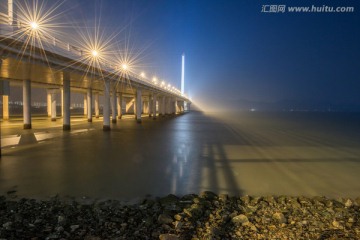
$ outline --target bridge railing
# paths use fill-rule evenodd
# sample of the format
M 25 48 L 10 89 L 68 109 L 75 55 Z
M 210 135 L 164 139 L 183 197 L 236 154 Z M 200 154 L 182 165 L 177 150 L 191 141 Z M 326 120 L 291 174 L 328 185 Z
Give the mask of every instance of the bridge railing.
M 73 58 L 77 61 L 87 64 L 85 54 L 90 54 L 86 50 L 78 46 L 71 44 L 67 42 L 64 42 L 57 38 L 50 36 L 43 35 L 39 37 L 41 41 L 41 46 L 36 46 L 44 49 L 49 51 L 54 52 L 65 57 L 69 57 Z M 24 33 L 29 26 L 18 21 L 16 26 L 9 25 L 9 19 L 6 14 L 0 13 L 0 34 L 25 42 L 29 35 L 24 35 L 16 34 L 16 32 Z M 161 91 L 166 92 L 177 95 L 180 97 L 188 98 L 184 95 L 182 95 L 179 91 L 168 89 L 150 81 L 145 78 L 133 73 L 127 72 L 125 77 L 132 81 L 143 84 Z M 101 64 L 101 68 L 106 71 L 110 73 L 119 75 L 119 70 L 116 69 L 119 67 L 106 60 L 102 60 Z M 40 45 L 40 41 L 34 43 Z

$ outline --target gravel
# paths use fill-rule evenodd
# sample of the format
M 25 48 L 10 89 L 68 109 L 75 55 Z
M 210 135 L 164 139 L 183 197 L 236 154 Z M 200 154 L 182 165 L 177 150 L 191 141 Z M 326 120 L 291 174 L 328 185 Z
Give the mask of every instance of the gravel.
M 201 239 L 360 239 L 359 209 L 360 205 L 360 197 L 355 199 L 344 198 L 338 199 L 330 199 L 323 197 L 266 196 L 262 197 L 254 196 L 230 197 L 226 195 L 217 195 L 211 192 L 204 192 L 199 195 L 192 194 L 179 197 L 174 195 L 153 199 L 146 199 L 136 204 L 127 204 L 114 200 L 86 202 L 64 200 L 58 197 L 54 197 L 48 200 L 20 199 L 13 199 L 0 196 L 0 239 L 85 239 L 89 240 L 112 239 L 158 239 L 167 240 L 190 239 L 194 240 Z

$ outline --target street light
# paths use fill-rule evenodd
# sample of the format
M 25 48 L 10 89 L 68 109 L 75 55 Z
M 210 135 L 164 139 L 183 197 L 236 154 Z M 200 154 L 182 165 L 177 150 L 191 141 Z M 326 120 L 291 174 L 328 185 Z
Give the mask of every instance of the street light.
M 38 29 L 39 26 L 37 22 L 31 22 L 30 25 L 31 29 L 34 30 Z
M 122 64 L 122 68 L 125 72 L 126 71 L 128 67 L 127 64 Z
M 94 50 L 92 50 L 91 53 L 93 57 L 97 57 L 98 55 L 98 51 Z

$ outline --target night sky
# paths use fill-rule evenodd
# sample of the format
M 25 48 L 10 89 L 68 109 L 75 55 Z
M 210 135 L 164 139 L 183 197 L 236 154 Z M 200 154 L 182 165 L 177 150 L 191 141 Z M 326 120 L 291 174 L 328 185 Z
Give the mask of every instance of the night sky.
M 155 75 L 180 88 L 181 68 L 181 55 L 184 51 L 186 58 L 186 92 L 194 102 L 205 108 L 240 107 L 243 102 L 304 102 L 317 107 L 320 103 L 347 106 L 360 106 L 360 3 L 354 0 L 330 1 L 314 0 L 310 1 L 252 0 L 223 1 L 197 0 L 138 0 L 134 1 L 112 0 L 95 1 L 91 0 L 66 1 L 62 8 L 66 17 L 63 21 L 68 25 L 62 31 L 75 31 L 69 26 L 78 25 L 76 32 L 86 25 L 89 29 L 94 26 L 94 19 L 100 20 L 100 30 L 106 36 L 119 32 L 114 40 L 123 44 L 126 40 L 134 53 L 139 53 L 137 67 L 144 70 L 148 75 Z M 294 6 L 351 6 L 355 8 L 355 13 L 261 13 L 264 4 Z

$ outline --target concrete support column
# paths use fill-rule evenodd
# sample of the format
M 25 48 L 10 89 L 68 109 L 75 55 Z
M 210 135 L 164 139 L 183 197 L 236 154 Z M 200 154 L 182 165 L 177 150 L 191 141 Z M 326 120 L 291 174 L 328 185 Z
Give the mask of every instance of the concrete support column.
M 53 90 L 51 94 L 51 121 L 56 121 L 56 93 L 55 91 L 57 90 Z
M 88 105 L 87 100 L 87 94 L 84 94 L 84 105 L 83 103 L 84 107 L 84 116 L 87 116 Z
M 161 111 L 162 113 L 163 118 L 165 115 L 166 103 L 166 99 L 164 95 L 161 99 L 162 105 Z
M 24 129 L 30 129 L 32 128 L 31 121 L 31 84 L 30 80 L 24 80 L 23 83 L 23 113 Z
M 61 90 L 61 115 L 63 118 L 64 114 L 64 106 L 63 104 L 64 100 L 63 102 L 64 95 L 64 91 L 62 87 Z
M 8 120 L 9 118 L 9 104 L 10 86 L 10 82 L 8 81 L 3 80 L 1 81 L 0 81 L 3 97 L 2 96 L 3 108 L 3 118 L 4 120 Z M 1 58 L 0 60 L 0 69 L 1 67 Z
M 3 120 L 8 120 L 9 118 L 9 96 L 7 95 L 3 95 L 2 99 L 3 105 Z
M 152 111 L 153 119 L 155 120 L 157 116 L 156 115 L 156 111 L 157 113 L 156 108 L 157 98 L 157 94 L 154 93 L 153 96 L 152 107 Z
M 87 90 L 87 116 L 88 122 L 92 122 L 92 90 L 93 89 L 89 88 Z
M 136 92 L 136 100 L 135 104 L 136 108 L 135 106 L 136 112 L 136 121 L 139 123 L 141 123 L 142 119 L 141 121 L 142 107 L 142 100 L 141 89 L 138 88 Z
M 51 93 L 48 89 L 47 91 L 47 113 L 48 117 L 51 117 Z
M 95 102 L 94 100 L 95 106 L 94 105 L 95 110 L 95 117 L 98 118 L 99 118 L 99 94 L 97 91 L 95 94 Z
M 116 87 L 114 87 L 112 93 L 113 91 L 112 98 L 112 105 L 111 103 L 112 109 L 112 123 L 116 123 L 117 121 L 117 117 L 116 119 L 117 113 L 117 98 Z
M 148 105 L 148 101 L 146 100 L 147 101 L 143 100 L 143 114 L 148 114 L 149 111 L 148 108 L 149 110 Z
M 165 114 L 168 115 L 170 114 L 170 106 L 169 102 L 170 98 L 168 97 L 166 98 L 165 99 Z
M 156 99 L 158 99 L 157 103 L 158 107 L 158 116 L 161 117 L 162 113 L 162 106 L 163 108 L 162 101 L 162 97 L 161 96 L 157 96 L 159 97 Z
M 176 99 L 173 98 L 171 99 L 172 101 L 171 105 L 172 103 L 172 114 L 175 115 L 177 111 L 177 105 L 176 107 L 177 103 Z
M 104 98 L 103 115 L 103 130 L 105 131 L 109 131 L 110 129 L 110 84 L 109 80 L 104 80 Z
M 121 119 L 122 117 L 122 93 L 119 93 L 117 99 L 117 107 L 118 119 Z
M 64 76 L 63 85 L 63 100 L 62 104 L 63 108 L 63 130 L 70 130 L 71 126 L 70 128 L 70 79 L 68 75 L 66 75 Z
M 179 109 L 178 102 L 175 98 L 174 103 L 174 112 L 175 114 L 179 112 Z
M 152 113 L 153 103 L 153 98 L 152 94 L 149 94 L 149 117 L 152 117 Z

